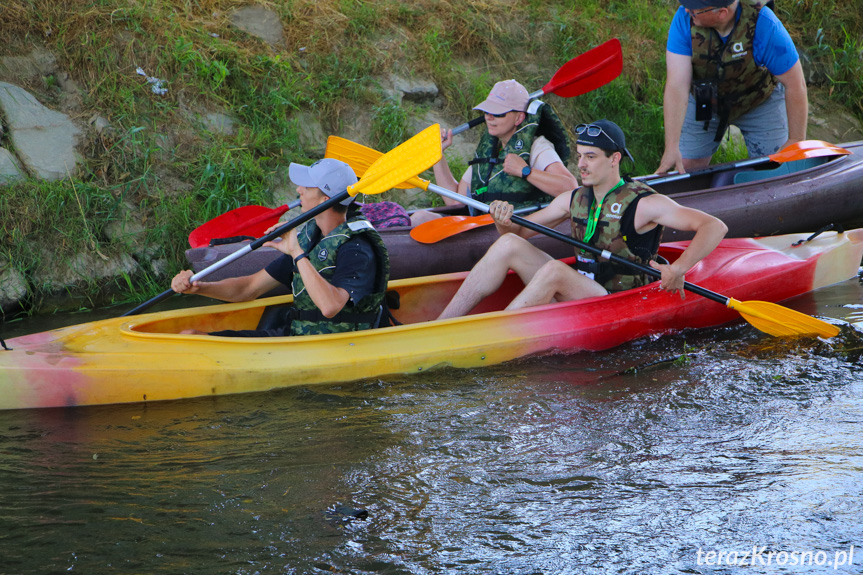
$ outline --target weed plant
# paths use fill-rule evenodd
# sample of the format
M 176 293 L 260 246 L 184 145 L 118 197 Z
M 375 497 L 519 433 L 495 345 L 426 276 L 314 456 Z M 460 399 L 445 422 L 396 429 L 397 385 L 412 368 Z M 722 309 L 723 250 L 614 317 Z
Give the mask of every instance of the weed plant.
M 564 62 L 610 38 L 619 37 L 624 48 L 624 74 L 606 87 L 573 99 L 547 95 L 566 125 L 608 117 L 622 126 L 637 163 L 628 168 L 633 174 L 651 173 L 658 164 L 663 144 L 662 94 L 665 75 L 665 37 L 677 1 L 603 2 L 596 0 L 464 0 L 459 2 L 380 0 L 280 0 L 264 3 L 279 14 L 285 34 L 284 46 L 272 47 L 229 24 L 232 12 L 246 3 L 234 0 L 3 0 L 0 10 L 0 56 L 18 56 L 44 45 L 81 89 L 83 104 L 71 113 L 82 121 L 97 114 L 111 121 L 110 131 L 89 135 L 82 145 L 86 165 L 69 181 L 46 183 L 30 181 L 1 190 L 2 257 L 27 275 L 35 292 L 43 289 L 34 279 L 46 249 L 69 257 L 84 250 L 121 251 L 129 248 L 106 239 L 105 226 L 113 219 L 132 216 L 145 228 L 148 258 L 165 261 L 166 276 L 183 268 L 186 236 L 192 228 L 232 208 L 250 204 L 272 205 L 278 175 L 290 161 L 307 163 L 319 157 L 325 142 L 304 142 L 303 116 L 317 119 L 325 133 L 342 133 L 353 120 L 368 120 L 368 144 L 387 150 L 409 137 L 427 108 L 398 104 L 381 90 L 382 79 L 393 73 L 431 78 L 439 86 L 445 114 L 456 124 L 474 117 L 473 109 L 498 79 L 517 78 L 531 91 L 544 85 Z M 800 48 L 806 48 L 820 71 L 827 95 L 863 119 L 863 20 L 858 4 L 828 0 L 778 0 L 776 9 Z M 162 291 L 167 279 L 141 264 L 141 274 L 123 280 L 126 295 L 137 298 Z M 56 108 L 62 98 L 56 77 L 49 75 L 21 82 L 45 104 Z M 201 119 L 213 110 L 234 117 L 235 129 L 226 133 L 211 133 Z M 136 68 L 165 81 L 166 95 L 153 94 Z M 732 149 L 717 159 L 733 159 L 742 152 Z M 440 203 L 436 195 L 428 194 L 427 203 Z M 461 172 L 458 158 L 452 161 L 454 172 Z

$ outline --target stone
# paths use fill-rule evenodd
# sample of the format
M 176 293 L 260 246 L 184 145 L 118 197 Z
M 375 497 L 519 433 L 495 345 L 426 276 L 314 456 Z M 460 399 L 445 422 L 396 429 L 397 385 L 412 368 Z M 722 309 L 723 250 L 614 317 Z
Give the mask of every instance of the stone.
M 19 306 L 19 302 L 27 296 L 27 283 L 23 275 L 17 270 L 10 268 L 5 269 L 0 266 L 0 310 L 5 311 L 9 311 Z
M 0 185 L 7 185 L 26 178 L 26 174 L 22 170 L 15 156 L 10 152 L 4 148 L 0 148 Z
M 229 18 L 232 25 L 241 30 L 266 42 L 276 48 L 283 48 L 286 44 L 286 39 L 281 22 L 277 13 L 261 6 L 248 6 L 237 9 Z
M 9 83 L 0 82 L 0 107 L 5 117 L 10 137 L 20 161 L 31 175 L 47 180 L 58 180 L 66 177 L 74 172 L 80 160 L 76 148 L 81 131 L 68 116 L 43 106 L 37 99 L 24 89 Z
M 125 274 L 132 275 L 138 270 L 138 264 L 130 255 L 125 253 L 107 256 L 97 250 L 82 252 L 68 260 L 58 260 L 54 254 L 46 252 L 45 258 L 34 275 L 34 282 L 49 290 L 58 290 L 69 287 L 82 282 L 88 282 L 111 278 L 118 278 Z
M 231 116 L 216 112 L 211 112 L 206 114 L 201 118 L 201 122 L 205 130 L 215 134 L 230 136 L 235 135 L 236 131 L 234 126 L 235 122 Z
M 308 112 L 299 112 L 294 115 L 293 120 L 297 127 L 298 135 L 298 139 L 306 154 L 310 157 L 318 157 L 323 156 L 326 148 L 326 143 L 327 137 L 320 121 L 312 114 Z
M 57 67 L 55 56 L 45 48 L 35 48 L 30 54 L 22 56 L 7 56 L 0 58 L 0 78 L 8 79 L 13 81 L 30 79 L 34 77 L 48 75 L 54 73 Z
M 393 90 L 391 92 L 393 99 L 399 103 L 403 100 L 419 103 L 429 102 L 433 102 L 439 94 L 439 89 L 433 81 L 420 79 L 406 78 L 392 74 L 390 81 L 393 86 Z

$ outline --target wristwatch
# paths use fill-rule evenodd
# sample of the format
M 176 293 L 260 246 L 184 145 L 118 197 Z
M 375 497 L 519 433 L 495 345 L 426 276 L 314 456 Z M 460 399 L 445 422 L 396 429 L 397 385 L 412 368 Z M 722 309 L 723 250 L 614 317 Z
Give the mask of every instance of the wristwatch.
M 533 169 L 529 166 L 525 166 L 522 170 L 522 171 L 521 175 L 522 179 L 526 179 L 531 173 Z
M 302 253 L 294 258 L 293 259 L 293 260 L 296 265 L 301 259 L 309 257 L 307 256 L 309 255 L 305 252 Z

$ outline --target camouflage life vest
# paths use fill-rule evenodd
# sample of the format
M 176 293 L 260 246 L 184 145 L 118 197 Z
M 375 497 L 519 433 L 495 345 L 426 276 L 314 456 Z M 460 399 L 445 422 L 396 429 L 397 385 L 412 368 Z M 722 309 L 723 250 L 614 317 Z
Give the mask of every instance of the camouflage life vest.
M 528 109 L 526 116 L 506 145 L 502 149 L 498 137 L 490 136 L 486 129 L 481 137 L 475 153 L 475 158 L 468 163 L 473 166 L 470 190 L 472 197 L 487 204 L 495 200 L 505 200 L 517 208 L 543 204 L 550 198 L 543 192 L 519 176 L 511 176 L 503 172 L 503 161 L 509 153 L 520 155 L 529 166 L 531 147 L 538 136 L 545 136 L 554 146 L 565 166 L 570 156 L 570 149 L 564 126 L 550 106 L 535 100 Z
M 767 3 L 759 0 L 740 0 L 741 13 L 724 45 L 715 29 L 691 25 L 693 80 L 693 91 L 698 83 L 715 83 L 715 104 L 720 119 L 715 141 L 721 140 L 729 123 L 755 108 L 769 98 L 776 86 L 776 79 L 765 67 L 755 64 L 753 40 L 760 10 Z
M 389 261 L 387 251 L 382 239 L 366 219 L 358 215 L 341 224 L 328 235 L 316 241 L 320 237 L 321 233 L 315 221 L 311 220 L 297 233 L 300 246 L 308 255 L 308 259 L 325 280 L 330 281 L 335 273 L 338 248 L 352 237 L 362 234 L 372 245 L 378 261 L 375 280 L 375 291 L 355 303 L 351 299 L 335 317 L 326 318 L 315 305 L 305 287 L 300 273 L 293 273 L 292 288 L 294 300 L 290 330 L 291 335 L 312 335 L 363 330 L 373 328 L 380 315 L 389 276 Z
M 656 193 L 651 187 L 638 182 L 628 182 L 609 192 L 603 200 L 600 215 L 595 232 L 589 240 L 584 240 L 590 216 L 594 209 L 595 199 L 592 187 L 581 187 L 573 192 L 570 209 L 571 215 L 572 233 L 574 238 L 637 263 L 645 264 L 656 256 L 664 227 L 659 226 L 643 234 L 637 234 L 634 227 L 634 219 L 637 203 L 641 198 Z M 631 268 L 611 262 L 597 260 L 593 254 L 576 248 L 577 268 L 599 283 L 611 293 L 645 285 L 652 280 L 647 276 L 636 272 Z

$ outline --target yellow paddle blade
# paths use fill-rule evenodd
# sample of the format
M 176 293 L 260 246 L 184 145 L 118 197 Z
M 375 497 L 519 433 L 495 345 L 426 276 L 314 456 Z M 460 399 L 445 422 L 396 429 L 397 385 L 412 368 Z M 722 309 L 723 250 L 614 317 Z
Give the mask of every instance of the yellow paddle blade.
M 727 307 L 738 311 L 745 320 L 758 329 L 773 336 L 787 336 L 806 335 L 830 338 L 838 335 L 840 331 L 838 327 L 807 315 L 771 302 L 759 301 L 751 301 L 741 302 L 728 297 Z
M 376 150 L 340 137 L 332 135 L 328 137 L 326 146 L 325 157 L 339 160 L 349 164 L 359 179 L 363 176 L 370 166 L 384 154 Z M 416 187 L 403 182 L 398 185 L 393 187 L 401 189 L 407 189 Z
M 355 185 L 348 187 L 349 194 L 355 197 L 358 193 L 373 194 L 378 194 L 390 189 L 403 182 L 410 180 L 439 161 L 442 156 L 440 137 L 440 128 L 438 124 L 433 124 L 410 139 L 379 158 L 366 170 L 361 180 Z
M 330 136 L 327 141 L 326 157 L 340 160 L 350 165 L 358 177 L 363 176 L 370 166 L 381 157 L 383 153 L 347 139 L 336 136 Z M 414 177 L 393 187 L 401 189 L 406 189 L 415 187 L 427 190 L 430 182 Z

